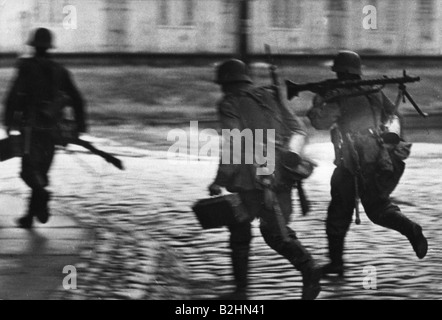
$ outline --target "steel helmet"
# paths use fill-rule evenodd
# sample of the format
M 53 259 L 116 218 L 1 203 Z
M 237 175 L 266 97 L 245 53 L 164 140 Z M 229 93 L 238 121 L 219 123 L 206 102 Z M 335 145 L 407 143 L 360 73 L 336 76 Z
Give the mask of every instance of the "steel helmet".
M 39 28 L 34 32 L 27 44 L 30 46 L 38 48 L 45 48 L 47 49 L 54 48 L 53 43 L 53 37 L 51 31 L 45 28 Z
M 332 71 L 337 72 L 347 73 L 357 75 L 362 75 L 362 65 L 360 56 L 356 53 L 352 51 L 342 51 L 335 57 L 333 68 L 332 66 Z
M 248 73 L 247 67 L 245 63 L 240 60 L 234 59 L 226 61 L 219 66 L 217 70 L 217 77 L 215 81 L 218 84 L 223 84 L 239 82 L 246 82 L 251 83 L 253 82 Z

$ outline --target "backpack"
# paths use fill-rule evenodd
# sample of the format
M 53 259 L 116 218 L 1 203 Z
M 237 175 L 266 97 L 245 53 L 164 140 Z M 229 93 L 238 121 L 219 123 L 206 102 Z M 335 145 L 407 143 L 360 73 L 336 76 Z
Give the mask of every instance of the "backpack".
M 35 124 L 36 129 L 49 132 L 53 140 L 56 145 L 66 146 L 69 140 L 78 138 L 78 132 L 76 122 L 64 118 L 64 110 L 69 104 L 69 99 L 60 88 L 60 84 L 62 81 L 63 71 L 61 67 L 51 61 L 47 65 L 43 65 L 37 58 L 35 65 L 41 69 L 37 72 L 45 72 L 44 68 L 50 69 L 51 73 L 51 88 L 50 88 L 52 99 L 44 101 L 37 101 L 36 105 L 31 106 Z
M 276 173 L 278 180 L 282 180 L 286 183 L 294 184 L 310 177 L 313 173 L 316 164 L 311 160 L 303 156 L 303 152 L 306 142 L 306 135 L 298 125 L 294 126 L 293 123 L 297 122 L 295 117 L 285 105 L 278 102 L 275 98 L 275 93 L 271 87 L 266 86 L 255 88 L 246 92 L 247 95 L 254 100 L 269 117 L 277 117 L 274 111 L 275 109 L 279 110 L 281 118 L 275 119 L 283 125 L 283 138 L 279 147 L 279 157 L 276 169 L 280 171 Z M 275 103 L 274 107 L 269 106 L 269 100 Z

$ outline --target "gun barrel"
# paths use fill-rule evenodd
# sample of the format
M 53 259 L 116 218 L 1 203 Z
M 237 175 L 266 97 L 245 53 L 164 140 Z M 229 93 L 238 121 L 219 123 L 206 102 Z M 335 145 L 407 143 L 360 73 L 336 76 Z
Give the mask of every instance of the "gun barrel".
M 364 86 L 384 85 L 391 84 L 399 84 L 412 83 L 420 81 L 422 79 L 419 77 L 415 77 L 406 76 L 402 77 L 392 78 L 386 77 L 378 79 L 358 80 L 339 81 L 337 80 L 327 80 L 320 82 L 313 83 L 297 84 L 289 80 L 286 81 L 287 91 L 287 96 L 288 100 L 292 100 L 294 97 L 298 96 L 300 92 L 309 91 L 315 93 L 324 93 L 330 90 L 338 89 L 343 88 L 350 88 Z
M 294 97 L 298 97 L 300 92 L 309 91 L 314 93 L 318 93 L 320 87 L 323 87 L 323 82 L 313 83 L 297 84 L 289 80 L 286 80 L 287 94 L 287 96 L 288 100 L 292 100 Z
M 346 88 L 360 86 L 374 85 L 397 84 L 412 83 L 420 81 L 422 79 L 419 77 L 413 77 L 405 76 L 407 77 L 389 78 L 388 77 L 377 79 L 362 80 L 352 81 L 348 81 L 336 82 L 336 86 L 333 88 Z

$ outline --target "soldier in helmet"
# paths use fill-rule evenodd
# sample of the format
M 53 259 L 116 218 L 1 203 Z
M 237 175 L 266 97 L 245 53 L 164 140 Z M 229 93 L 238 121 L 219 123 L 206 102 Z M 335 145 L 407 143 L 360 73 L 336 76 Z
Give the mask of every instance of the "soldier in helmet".
M 369 219 L 374 223 L 383 227 L 395 230 L 407 237 L 419 259 L 424 258 L 427 252 L 428 244 L 420 226 L 402 214 L 400 208 L 392 203 L 390 195 L 398 184 L 405 167 L 404 160 L 409 156 L 411 145 L 399 138 L 397 142 L 384 139 L 382 124 L 398 113 L 398 105 L 394 105 L 380 90 L 369 87 L 349 89 L 326 93 L 324 96 L 318 95 L 314 98 L 313 107 L 308 114 L 312 124 L 316 129 L 323 130 L 332 129 L 332 139 L 336 153 L 336 168 L 331 180 L 331 191 L 332 199 L 328 209 L 326 224 L 330 262 L 323 267 L 323 274 L 344 274 L 344 263 L 343 258 L 345 237 L 352 221 L 353 211 L 357 210 L 359 197 Z M 336 56 L 332 69 L 340 80 L 359 80 L 362 74 L 361 60 L 357 52 L 343 51 Z
M 274 207 L 265 200 L 263 187 L 257 178 L 257 165 L 241 162 L 241 164 L 232 164 L 232 160 L 228 163 L 221 162 L 215 181 L 209 188 L 211 195 L 220 195 L 223 187 L 231 192 L 238 193 L 248 212 L 251 220 L 229 226 L 231 257 L 236 288 L 235 292 L 220 298 L 225 299 L 242 300 L 247 298 L 249 252 L 252 237 L 251 230 L 251 221 L 255 218 L 260 218 L 261 223 L 260 227 L 262 235 L 269 246 L 289 261 L 303 275 L 303 284 L 302 299 L 311 300 L 316 298 L 320 291 L 320 271 L 309 252 L 305 249 L 297 238 L 296 233 L 287 226 L 292 211 L 291 182 L 281 179 L 275 189 L 275 199 L 279 205 L 284 220 L 282 226 L 278 223 Z M 294 132 L 303 133 L 301 124 L 295 116 L 284 106 L 278 106 L 273 93 L 269 88 L 258 88 L 254 86 L 244 63 L 238 60 L 228 60 L 218 67 L 216 83 L 220 85 L 224 94 L 224 98 L 219 104 L 219 111 L 222 129 L 242 131 L 249 128 L 254 134 L 257 129 L 265 130 L 276 130 L 276 145 L 280 145 L 286 137 Z M 276 151 L 276 165 L 277 169 L 281 152 L 277 146 Z M 241 150 L 241 155 L 232 155 L 243 160 L 245 150 Z
M 46 189 L 49 183 L 48 174 L 53 160 L 56 141 L 57 123 L 61 120 L 64 103 L 67 98 L 74 110 L 78 131 L 85 132 L 86 128 L 84 112 L 84 102 L 69 73 L 65 68 L 51 59 L 48 50 L 53 48 L 52 35 L 48 29 L 40 28 L 33 33 L 28 44 L 36 50 L 33 57 L 19 60 L 18 67 L 18 74 L 13 82 L 5 101 L 5 124 L 8 133 L 14 130 L 20 130 L 24 139 L 24 155 L 22 161 L 22 169 L 21 176 L 24 181 L 32 190 L 28 210 L 25 216 L 18 220 L 18 226 L 27 229 L 32 228 L 35 216 L 43 225 L 48 222 L 50 215 L 48 205 L 50 198 L 50 194 Z

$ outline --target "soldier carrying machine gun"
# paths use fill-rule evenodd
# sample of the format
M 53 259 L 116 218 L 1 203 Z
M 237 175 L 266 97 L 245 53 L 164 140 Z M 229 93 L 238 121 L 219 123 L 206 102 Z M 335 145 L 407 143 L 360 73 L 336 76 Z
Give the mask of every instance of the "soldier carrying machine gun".
M 420 77 L 412 77 L 408 75 L 404 69 L 403 73 L 403 77 L 391 78 L 385 76 L 385 77 L 379 79 L 361 80 L 342 80 L 334 79 L 313 83 L 297 84 L 289 80 L 286 80 L 287 92 L 287 96 L 288 100 L 292 100 L 293 98 L 298 96 L 300 92 L 309 91 L 324 96 L 326 101 L 330 101 L 334 99 L 345 97 L 352 97 L 360 95 L 364 95 L 381 91 L 385 85 L 392 84 L 399 84 L 399 89 L 403 95 L 405 103 L 405 98 L 409 100 L 418 113 L 423 117 L 428 117 L 428 114 L 423 112 L 406 89 L 406 83 L 412 83 L 421 81 Z M 369 86 L 369 89 L 363 89 L 359 92 L 347 94 L 342 93 L 340 89 L 359 88 L 364 86 Z
M 404 69 L 402 77 L 391 78 L 386 76 L 379 79 L 374 79 L 360 80 L 362 79 L 349 80 L 331 79 L 314 83 L 297 84 L 289 80 L 286 80 L 287 92 L 287 97 L 289 101 L 298 96 L 300 92 L 309 91 L 323 97 L 325 102 L 337 101 L 341 98 L 351 98 L 361 96 L 365 96 L 381 92 L 385 85 L 392 84 L 399 84 L 399 97 L 402 97 L 404 104 L 407 98 L 418 113 L 425 118 L 429 115 L 423 112 L 406 89 L 406 83 L 413 83 L 421 81 L 421 77 L 410 77 Z M 385 138 L 398 143 L 400 139 L 400 134 L 401 126 L 399 118 L 396 117 L 389 122 L 396 127 L 398 132 L 393 133 L 389 132 L 384 133 Z M 361 223 L 359 212 L 358 188 L 356 183 L 356 225 Z M 333 129 L 332 134 L 334 142 L 340 140 L 337 137 L 337 131 Z M 353 147 L 352 154 L 357 155 Z M 356 159 L 355 166 L 358 167 L 358 162 Z M 354 158 L 357 159 L 356 155 Z
M 419 259 L 423 259 L 427 255 L 428 243 L 420 225 L 403 214 L 398 206 L 393 203 L 390 196 L 399 183 L 405 169 L 405 160 L 409 157 L 412 145 L 402 139 L 398 114 L 398 109 L 402 98 L 410 101 L 421 116 L 429 116 L 420 109 L 406 90 L 405 84 L 420 81 L 419 77 L 409 77 L 406 73 L 400 78 L 384 78 L 372 80 L 362 80 L 362 63 L 359 55 L 351 51 L 342 51 L 335 57 L 332 71 L 336 73 L 338 79 L 299 85 L 287 80 L 288 98 L 291 99 L 303 91 L 310 91 L 316 93 L 312 107 L 307 114 L 313 127 L 318 130 L 331 130 L 331 139 L 335 149 L 335 170 L 331 179 L 331 201 L 327 211 L 326 230 L 330 263 L 321 268 L 324 275 L 333 274 L 344 275 L 345 267 L 343 258 L 345 238 L 351 224 L 353 213 L 356 209 L 356 223 L 360 225 L 359 208 L 359 201 L 361 201 L 367 216 L 372 222 L 380 226 L 397 231 L 407 238 Z M 395 104 L 381 90 L 388 84 L 399 84 L 399 93 Z M 396 127 L 391 126 L 394 119 Z

